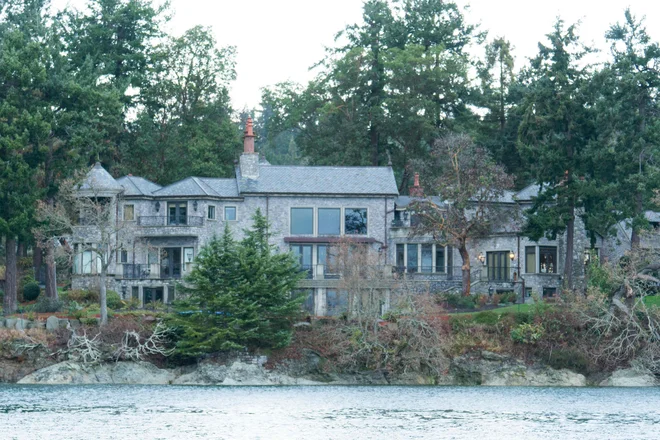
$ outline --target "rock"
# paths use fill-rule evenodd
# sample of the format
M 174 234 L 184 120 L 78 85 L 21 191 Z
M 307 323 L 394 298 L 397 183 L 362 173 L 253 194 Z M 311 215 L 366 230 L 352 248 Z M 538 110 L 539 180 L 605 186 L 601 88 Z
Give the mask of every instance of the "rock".
M 81 327 L 82 325 L 79 319 L 72 319 L 69 321 L 72 330 L 73 329 L 77 329 Z
M 227 366 L 208 362 L 206 363 L 201 363 L 192 369 L 192 371 L 181 375 L 174 380 L 172 384 L 183 385 L 221 385 L 227 376 Z
M 59 320 L 60 319 L 55 316 L 49 316 L 46 320 L 46 329 L 52 331 L 57 330 L 59 327 Z
M 16 318 L 7 318 L 5 321 L 5 323 L 6 327 L 10 329 L 15 328 L 17 320 Z
M 25 319 L 18 318 L 17 320 L 16 318 L 15 328 L 18 330 L 23 330 L 28 329 L 28 325 L 30 321 L 29 321 Z
M 29 328 L 38 329 L 45 329 L 46 327 L 46 322 L 41 320 L 36 320 L 30 322 Z
M 586 386 L 586 379 L 583 375 L 567 370 L 555 370 L 549 367 L 537 366 L 528 366 L 520 360 L 490 352 L 484 351 L 478 354 L 467 354 L 454 359 L 450 367 L 450 374 L 453 378 L 454 383 L 460 385 L 512 386 Z
M 0 318 L 0 328 L 4 328 L 5 326 L 5 320 L 4 318 Z
M 614 371 L 610 377 L 600 382 L 600 386 L 629 387 L 638 387 L 659 386 L 660 383 L 653 373 L 643 368 L 630 368 L 626 369 L 621 369 Z
M 121 384 L 150 384 L 159 385 L 171 383 L 176 378 L 172 371 L 158 368 L 154 365 L 146 362 L 123 362 L 94 365 L 87 365 L 69 361 L 65 361 L 36 371 L 17 382 L 21 384 L 108 384 L 112 383 Z
M 59 319 L 58 322 L 59 328 L 64 329 L 65 329 L 68 327 L 69 323 L 68 319 Z

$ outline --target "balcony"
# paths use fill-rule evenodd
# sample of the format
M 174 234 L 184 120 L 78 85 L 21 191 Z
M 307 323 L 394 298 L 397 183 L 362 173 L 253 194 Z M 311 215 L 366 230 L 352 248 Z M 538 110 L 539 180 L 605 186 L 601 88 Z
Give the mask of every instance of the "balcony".
M 138 226 L 147 227 L 187 227 L 185 226 L 194 227 L 199 227 L 204 225 L 204 217 L 200 216 L 139 216 L 137 222 Z

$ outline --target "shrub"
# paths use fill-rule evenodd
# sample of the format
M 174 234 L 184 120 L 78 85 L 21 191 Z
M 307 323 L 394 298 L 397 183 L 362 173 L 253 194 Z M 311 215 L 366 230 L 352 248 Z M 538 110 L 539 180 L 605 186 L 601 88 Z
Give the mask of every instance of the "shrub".
M 41 297 L 34 306 L 33 311 L 37 313 L 52 313 L 60 311 L 63 307 L 63 303 L 56 299 Z
M 484 311 L 486 312 L 481 312 L 474 315 L 473 320 L 476 324 L 493 325 L 497 325 L 500 320 L 500 316 L 494 312 L 488 311 Z
M 517 343 L 526 344 L 536 344 L 543 336 L 545 332 L 544 327 L 540 324 L 520 324 L 511 330 L 510 335 L 512 340 Z
M 489 299 L 487 295 L 479 295 L 476 299 L 476 303 L 482 308 L 487 304 Z
M 123 308 L 129 310 L 136 310 L 140 308 L 140 302 L 139 298 L 130 298 L 130 299 L 123 301 Z
M 501 301 L 501 295 L 499 294 L 494 294 L 492 297 L 492 303 L 494 306 L 498 306 Z
M 0 290 L 0 304 L 2 304 L 4 300 L 4 292 L 1 288 Z
M 63 300 L 76 302 L 82 304 L 99 303 L 99 293 L 95 291 L 91 290 L 81 290 L 77 289 L 75 290 L 70 290 L 62 293 L 61 297 Z
M 107 307 L 110 309 L 116 310 L 121 309 L 124 305 L 124 304 L 120 296 L 117 292 L 110 290 L 109 289 L 106 293 L 106 299 Z
M 514 320 L 516 325 L 525 324 L 531 323 L 533 321 L 532 316 L 529 312 L 516 312 L 512 315 L 514 316 Z
M 446 294 L 443 301 L 447 302 L 447 305 L 453 308 L 462 309 L 475 309 L 475 304 L 473 296 L 463 296 L 459 294 Z
M 98 324 L 98 319 L 96 318 L 80 318 L 81 324 L 85 326 L 97 326 Z
M 40 292 L 40 288 L 38 284 L 34 282 L 30 282 L 23 287 L 23 299 L 26 301 L 32 301 L 36 300 L 39 296 Z

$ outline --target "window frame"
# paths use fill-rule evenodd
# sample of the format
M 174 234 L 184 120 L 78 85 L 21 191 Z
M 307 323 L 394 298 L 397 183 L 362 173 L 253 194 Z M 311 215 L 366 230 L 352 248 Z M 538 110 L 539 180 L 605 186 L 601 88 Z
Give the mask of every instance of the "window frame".
M 214 222 L 217 218 L 216 207 L 217 206 L 210 204 L 208 205 L 207 206 L 207 219 L 210 220 L 214 220 Z
M 224 221 L 229 222 L 234 222 L 238 221 L 238 210 L 237 205 L 224 205 L 223 208 L 223 217 Z M 234 210 L 234 219 L 227 219 L 227 208 L 233 208 Z
M 538 273 L 545 274 L 558 274 L 558 246 L 538 246 Z M 548 254 L 552 252 L 554 259 L 553 271 L 544 270 L 546 271 L 541 271 L 541 262 L 542 254 Z
M 314 207 L 306 206 L 292 206 L 289 210 L 289 231 L 290 235 L 295 236 L 316 236 L 316 221 L 315 223 L 316 215 L 316 211 Z M 293 210 L 311 210 L 311 232 L 307 233 L 298 233 L 293 231 Z

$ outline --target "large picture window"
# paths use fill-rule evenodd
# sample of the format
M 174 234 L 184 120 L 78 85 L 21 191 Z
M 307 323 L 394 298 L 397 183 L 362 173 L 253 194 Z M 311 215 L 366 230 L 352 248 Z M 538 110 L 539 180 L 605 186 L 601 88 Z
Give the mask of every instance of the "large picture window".
M 309 235 L 313 234 L 313 208 L 291 208 L 291 235 Z
M 225 216 L 224 217 L 225 221 L 236 221 L 237 219 L 237 208 L 234 206 L 225 206 L 224 208 L 224 212 Z
M 340 235 L 340 231 L 341 223 L 340 225 L 341 210 L 338 208 L 318 208 L 318 235 Z
M 344 217 L 345 225 L 345 234 L 350 235 L 367 235 L 367 208 L 346 208 Z

